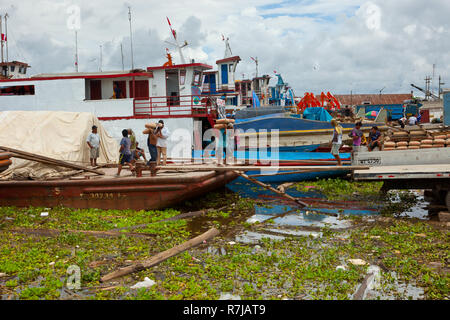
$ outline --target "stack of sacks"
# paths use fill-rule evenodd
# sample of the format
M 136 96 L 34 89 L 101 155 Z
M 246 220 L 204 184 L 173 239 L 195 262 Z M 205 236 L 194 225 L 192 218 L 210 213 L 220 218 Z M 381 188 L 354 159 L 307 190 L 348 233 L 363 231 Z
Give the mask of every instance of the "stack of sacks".
M 433 140 L 429 139 L 423 139 L 425 140 L 421 140 L 420 147 L 421 148 L 432 148 L 433 146 Z
M 145 127 L 146 129 L 141 133 L 145 134 L 148 134 L 157 127 L 157 123 L 147 123 L 146 125 L 145 123 Z
M 234 125 L 233 125 L 235 121 L 234 119 L 216 119 L 216 123 L 214 126 L 215 129 L 233 129 Z
M 433 142 L 433 146 L 434 148 L 438 148 L 445 147 L 445 146 L 447 135 L 437 135 L 439 136 L 435 136 Z
M 400 141 L 396 143 L 396 150 L 404 150 L 408 149 L 408 142 L 406 141 Z
M 410 141 L 409 144 L 408 149 L 420 149 L 421 142 L 419 141 Z
M 394 150 L 396 145 L 396 143 L 395 142 L 387 141 L 383 143 L 385 144 L 384 145 L 383 150 L 386 151 Z
M 447 134 L 446 137 L 447 138 L 446 141 L 446 146 L 449 147 L 450 147 L 450 134 Z

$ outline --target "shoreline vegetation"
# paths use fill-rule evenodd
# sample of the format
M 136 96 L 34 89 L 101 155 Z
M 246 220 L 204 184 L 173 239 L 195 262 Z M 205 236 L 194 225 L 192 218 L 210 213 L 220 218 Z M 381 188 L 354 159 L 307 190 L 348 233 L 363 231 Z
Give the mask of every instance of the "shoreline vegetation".
M 444 223 L 395 216 L 416 204 L 417 198 L 413 193 L 402 191 L 381 195 L 379 183 L 357 183 L 339 179 L 331 179 L 298 183 L 288 187 L 303 192 L 319 193 L 329 200 L 344 200 L 378 201 L 383 204 L 379 215 L 365 216 L 339 216 L 351 223 L 351 228 L 333 229 L 327 226 L 314 229 L 315 233 L 299 236 L 294 233 L 285 235 L 283 239 L 263 237 L 257 241 L 238 242 L 236 236 L 269 228 L 281 228 L 271 219 L 254 223 L 248 222 L 260 200 L 243 198 L 237 194 L 223 190 L 209 194 L 198 200 L 185 203 L 178 208 L 148 211 L 53 208 L 24 208 L 0 207 L 0 298 L 5 299 L 216 299 L 231 295 L 243 299 L 353 299 L 372 268 L 378 267 L 377 281 L 370 284 L 364 295 L 365 299 L 449 299 L 449 225 Z M 192 239 L 213 227 L 220 231 L 219 235 L 168 259 L 155 266 L 103 283 L 99 281 L 101 277 L 118 269 L 149 258 Z M 79 267 L 80 288 L 70 288 L 66 285 L 75 275 L 69 271 Z M 130 288 L 147 277 L 156 283 L 149 287 L 136 289 Z M 196 213 L 179 216 L 185 212 Z M 302 229 L 291 226 L 293 231 Z

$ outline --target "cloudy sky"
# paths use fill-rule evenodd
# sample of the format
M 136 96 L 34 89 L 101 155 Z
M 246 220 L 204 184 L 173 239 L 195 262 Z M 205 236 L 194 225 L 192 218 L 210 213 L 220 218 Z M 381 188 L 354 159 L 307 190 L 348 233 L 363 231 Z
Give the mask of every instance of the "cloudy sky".
M 233 54 L 242 57 L 236 73 L 238 79 L 255 76 L 255 66 L 250 57 L 257 57 L 259 61 L 259 74 L 273 75 L 276 69 L 293 88 L 296 95 L 301 96 L 306 92 L 329 91 L 336 94 L 357 93 L 393 93 L 407 93 L 411 91 L 410 82 L 423 87 L 425 75 L 432 75 L 434 63 L 436 79 L 433 86 L 437 88 L 437 75 L 443 75 L 444 87 L 450 87 L 450 18 L 450 0 L 285 0 L 198 0 L 194 1 L 176 0 L 167 1 L 143 0 L 130 1 L 112 0 L 0 0 L 0 14 L 8 13 L 8 30 L 9 58 L 27 62 L 32 66 L 30 74 L 74 71 L 75 34 L 73 28 L 78 28 L 79 71 L 99 71 L 100 45 L 103 53 L 102 70 L 122 70 L 120 47 L 121 42 L 123 47 L 125 69 L 131 69 L 128 6 L 131 6 L 133 22 L 134 66 L 143 68 L 165 63 L 165 47 L 171 48 L 176 63 L 180 63 L 178 55 L 165 41 L 171 39 L 166 17 L 168 16 L 180 39 L 189 41 L 185 53 L 186 57 L 215 66 L 215 61 L 225 55 L 222 34 L 229 38 Z

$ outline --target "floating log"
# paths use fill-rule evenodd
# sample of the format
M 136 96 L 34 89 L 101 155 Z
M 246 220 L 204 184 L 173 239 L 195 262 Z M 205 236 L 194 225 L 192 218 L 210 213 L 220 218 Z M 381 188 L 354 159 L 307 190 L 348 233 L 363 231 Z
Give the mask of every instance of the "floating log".
M 151 258 L 135 264 L 120 269 L 106 275 L 101 278 L 99 282 L 104 282 L 136 272 L 149 268 L 162 262 L 174 256 L 191 248 L 200 244 L 204 241 L 208 240 L 214 237 L 220 233 L 216 228 L 212 228 L 206 232 L 190 240 L 163 252 L 159 253 Z
M 250 177 L 243 173 L 239 171 L 235 171 L 235 173 L 239 175 L 245 179 L 250 181 L 264 188 L 274 192 L 281 196 L 282 196 L 304 207 L 308 206 L 308 205 L 300 200 L 289 195 L 285 193 L 259 181 Z
M 104 172 L 92 169 L 82 166 L 74 164 L 64 161 L 52 158 L 47 157 L 40 155 L 19 150 L 8 147 L 0 146 L 0 150 L 4 150 L 13 153 L 13 157 L 22 158 L 28 160 L 49 164 L 53 165 L 58 166 L 81 170 L 94 173 L 100 175 L 104 175 Z

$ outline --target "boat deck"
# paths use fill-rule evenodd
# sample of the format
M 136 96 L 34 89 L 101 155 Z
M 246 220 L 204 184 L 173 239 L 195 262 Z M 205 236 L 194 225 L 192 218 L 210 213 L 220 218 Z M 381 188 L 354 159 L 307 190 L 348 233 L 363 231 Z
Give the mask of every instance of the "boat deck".
M 151 177 L 149 171 L 143 171 L 142 177 L 137 177 L 128 169 L 122 169 L 121 173 L 119 177 L 115 177 L 117 172 L 117 168 L 99 168 L 98 171 L 103 171 L 106 175 L 97 175 L 93 173 L 87 173 L 87 172 L 68 178 L 72 180 L 93 179 L 115 179 L 119 180 L 129 178 L 135 179 L 152 178 L 150 179 L 172 178 L 179 177 L 177 178 L 189 179 L 206 178 L 212 175 L 214 175 L 214 171 L 188 171 L 190 172 L 175 170 L 177 169 L 167 169 L 159 170 L 156 176 Z

